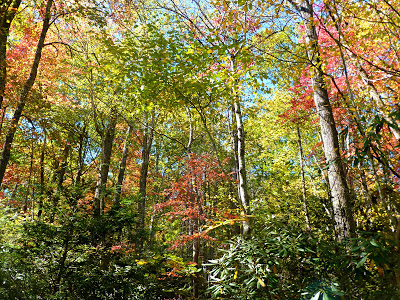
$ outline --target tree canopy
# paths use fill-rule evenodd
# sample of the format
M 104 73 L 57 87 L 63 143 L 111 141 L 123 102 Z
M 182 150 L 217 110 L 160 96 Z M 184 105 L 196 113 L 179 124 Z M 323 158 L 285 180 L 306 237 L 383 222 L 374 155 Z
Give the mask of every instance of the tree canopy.
M 372 1 L 336 0 L 241 1 L 220 0 L 106 1 L 4 0 L 0 5 L 0 299 L 389 299 L 400 299 L 400 148 L 399 70 L 400 4 L 395 0 Z

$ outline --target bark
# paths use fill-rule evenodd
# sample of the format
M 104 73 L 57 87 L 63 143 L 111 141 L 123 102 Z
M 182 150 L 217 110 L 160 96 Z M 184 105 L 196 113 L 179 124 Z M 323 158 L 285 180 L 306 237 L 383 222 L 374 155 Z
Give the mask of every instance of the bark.
M 63 184 L 67 167 L 68 167 L 68 159 L 71 148 L 71 145 L 69 141 L 70 139 L 70 134 L 68 138 L 66 141 L 66 143 L 62 154 L 61 163 L 59 167 L 55 173 L 53 178 L 53 182 L 57 181 L 57 185 L 55 194 L 53 196 L 53 206 L 54 210 L 51 217 L 50 218 L 50 222 L 54 222 L 55 212 L 57 208 L 61 195 L 63 191 Z
M 149 231 L 150 233 L 148 245 L 149 249 L 152 250 L 153 246 L 153 242 L 155 238 L 156 226 L 156 212 L 154 208 L 153 207 L 153 212 L 151 216 L 149 227 Z M 159 176 L 159 171 L 160 173 L 159 166 L 160 156 L 161 154 L 156 144 L 155 151 L 156 149 L 155 168 L 155 172 L 156 176 Z M 159 195 L 163 187 L 164 180 L 164 176 L 165 175 L 161 174 L 161 182 L 156 181 L 155 183 L 155 187 L 154 189 L 156 193 L 156 195 Z M 158 202 L 158 198 L 155 199 L 155 204 L 159 203 Z
M 308 47 L 307 54 L 313 68 L 312 73 L 312 80 L 314 99 L 319 119 L 324 150 L 328 171 L 329 183 L 331 187 L 335 223 L 335 227 L 338 239 L 341 240 L 350 236 L 354 230 L 354 222 L 353 220 L 351 198 L 348 189 L 339 148 L 338 135 L 328 94 L 321 65 L 320 55 L 318 45 L 318 40 L 315 26 L 313 22 L 313 11 L 312 6 L 308 0 L 303 1 L 299 0 L 297 3 L 297 7 L 304 21 L 305 27 L 305 39 Z
M 238 144 L 237 153 L 238 163 L 237 161 L 238 169 L 238 191 L 239 195 L 245 214 L 248 215 L 250 211 L 249 206 L 249 196 L 248 191 L 246 170 L 245 159 L 245 142 L 244 127 L 243 125 L 240 104 L 237 100 L 234 104 L 235 112 L 235 116 L 237 124 L 237 136 Z M 247 236 L 250 232 L 250 225 L 247 220 L 243 222 L 243 234 Z
M 200 238 L 198 237 L 193 240 L 193 244 L 192 249 L 193 249 L 192 256 L 192 261 L 198 266 L 199 261 L 200 247 Z M 198 299 L 199 297 L 199 278 L 200 274 L 196 273 L 192 275 L 193 297 L 193 299 Z M 193 233 L 198 235 L 199 231 L 199 220 L 195 218 L 193 226 Z
M 104 210 L 106 191 L 106 187 L 111 159 L 112 149 L 115 135 L 115 131 L 117 119 L 115 116 L 112 116 L 101 135 L 101 149 L 100 166 L 97 184 L 96 187 L 94 199 L 94 208 L 93 212 L 94 216 L 99 216 L 104 214 Z
M 12 117 L 10 126 L 6 135 L 5 141 L 3 146 L 2 155 L 0 159 L 0 185 L 2 184 L 5 172 L 10 158 L 11 150 L 12 145 L 15 133 L 18 127 L 18 124 L 22 114 L 24 107 L 27 102 L 29 93 L 34 83 L 36 78 L 44 44 L 47 32 L 51 24 L 50 22 L 51 14 L 51 8 L 53 4 L 53 0 L 48 0 L 46 6 L 45 16 L 43 21 L 43 25 L 41 33 L 36 50 L 34 61 L 31 68 L 30 74 L 22 89 L 17 106 Z
M 155 115 L 152 111 L 151 122 L 151 126 L 148 126 L 148 119 L 146 121 L 142 143 L 142 163 L 140 171 L 139 188 L 139 198 L 138 209 L 139 219 L 138 229 L 139 235 L 138 248 L 138 252 L 140 255 L 143 249 L 144 241 L 145 220 L 146 206 L 146 199 L 147 183 L 148 171 L 150 159 L 150 155 L 153 139 L 154 129 Z
M 236 123 L 233 119 L 235 115 L 235 111 L 233 106 L 232 105 L 231 112 L 232 116 L 231 127 L 232 128 L 231 133 L 231 146 L 233 150 L 232 156 L 233 156 L 232 174 L 233 178 L 234 181 L 238 180 L 237 176 L 238 172 L 238 143 L 237 128 Z
M 246 215 L 248 215 L 250 211 L 249 203 L 250 203 L 249 195 L 248 191 L 246 170 L 245 159 L 245 134 L 241 109 L 239 98 L 237 91 L 233 87 L 233 105 L 236 124 L 237 149 L 234 149 L 238 151 L 235 155 L 237 158 L 237 166 L 238 170 L 237 174 L 238 180 L 238 194 L 243 208 L 243 212 L 246 220 L 242 222 L 243 228 L 243 235 L 245 236 L 250 233 L 250 225 L 247 219 Z M 235 57 L 233 55 L 231 58 L 231 70 L 233 73 L 236 69 Z
M 118 177 L 117 181 L 116 186 L 113 203 L 113 209 L 118 209 L 120 206 L 120 200 L 123 183 L 126 167 L 128 155 L 129 143 L 131 135 L 132 127 L 129 125 L 127 129 L 126 135 L 121 162 L 120 164 Z
M 65 263 L 66 262 L 69 250 L 70 237 L 71 233 L 69 233 L 63 242 L 62 248 L 63 246 L 62 254 L 58 263 L 58 273 L 55 279 L 53 289 L 53 293 L 55 294 L 59 289 L 62 277 L 64 276 L 64 272 L 66 268 Z
M 27 190 L 25 198 L 23 208 L 23 210 L 24 214 L 27 210 L 28 206 L 28 199 L 30 195 L 30 189 L 32 186 L 32 182 L 33 164 L 33 159 L 34 147 L 32 142 L 31 149 L 30 160 L 29 175 L 28 179 Z M 33 210 L 33 207 L 32 208 Z
M 2 119 L 1 117 L 0 128 L 0 135 L 2 134 L 3 126 L 6 113 L 7 109 L 7 106 L 5 106 L 4 108 L 3 106 Z
M 7 72 L 7 68 L 6 70 L 7 62 L 6 63 L 7 42 L 8 38 L 11 24 L 16 14 L 21 3 L 21 0 L 5 0 L 0 5 L 0 110 L 3 102 L 6 82 Z
M 62 192 L 63 188 L 63 183 L 65 178 L 65 174 L 68 166 L 68 159 L 70 152 L 71 148 L 71 144 L 70 141 L 71 135 L 69 135 L 69 137 L 66 141 L 66 143 L 63 151 L 62 160 L 58 174 L 57 189 L 57 194 L 59 194 Z
M 76 188 L 80 187 L 81 183 L 81 179 L 83 171 L 84 163 L 84 145 L 86 134 L 86 126 L 84 126 L 81 134 L 80 135 L 79 139 L 78 158 L 78 167 L 76 175 L 74 181 L 74 187 Z
M 308 207 L 306 191 L 305 178 L 303 152 L 302 142 L 301 138 L 301 134 L 299 126 L 297 126 L 297 130 L 298 142 L 299 149 L 300 167 L 301 173 L 302 191 L 303 203 L 305 218 L 307 229 L 310 229 L 310 222 L 309 218 Z
M 192 116 L 191 112 L 189 108 L 187 108 L 187 112 L 189 121 L 189 136 L 188 143 L 186 148 L 187 148 L 186 150 L 188 158 L 190 158 L 190 155 L 192 151 L 192 146 L 194 138 L 193 139 L 194 133 L 194 129 L 193 125 Z
M 45 195 L 45 180 L 44 161 L 45 157 L 46 139 L 46 135 L 44 135 L 41 153 L 40 158 L 40 196 L 38 202 L 38 211 L 37 218 L 40 219 L 42 214 L 43 200 L 43 199 Z

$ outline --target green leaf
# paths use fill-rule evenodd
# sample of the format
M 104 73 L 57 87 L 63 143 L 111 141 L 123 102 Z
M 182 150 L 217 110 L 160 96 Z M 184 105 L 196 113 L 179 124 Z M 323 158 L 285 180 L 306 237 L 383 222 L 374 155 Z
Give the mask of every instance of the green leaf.
M 373 246 L 378 247 L 380 246 L 377 244 L 375 240 L 370 240 L 370 244 Z
M 318 300 L 321 292 L 319 291 L 309 300 Z
M 362 266 L 365 262 L 368 257 L 369 253 L 367 254 L 357 263 L 356 268 L 358 268 Z

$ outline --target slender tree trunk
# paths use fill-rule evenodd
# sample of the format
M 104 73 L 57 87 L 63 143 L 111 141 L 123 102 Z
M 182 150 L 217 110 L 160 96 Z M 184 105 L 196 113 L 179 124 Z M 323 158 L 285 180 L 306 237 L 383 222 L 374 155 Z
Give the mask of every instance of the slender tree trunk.
M 84 152 L 86 133 L 86 126 L 84 126 L 80 135 L 79 139 L 78 158 L 78 167 L 76 175 L 74 179 L 74 186 L 75 188 L 79 188 L 81 184 L 81 179 L 83 171 L 84 163 L 84 158 L 85 150 Z
M 153 212 L 151 216 L 149 227 L 149 231 L 150 233 L 148 245 L 149 249 L 152 250 L 156 229 L 156 219 L 157 219 L 155 210 L 153 207 Z M 160 170 L 160 167 L 159 169 L 160 152 L 158 149 L 158 144 L 156 144 L 155 147 L 156 152 L 155 156 L 155 173 L 158 179 Z M 161 181 L 160 183 L 157 179 L 155 187 L 156 195 L 159 195 L 163 187 L 164 179 L 164 174 L 161 173 Z M 155 204 L 159 203 L 158 202 L 158 196 L 156 196 L 155 200 Z
M 43 141 L 40 158 L 40 196 L 38 202 L 38 211 L 37 218 L 40 219 L 42 214 L 43 203 L 43 199 L 45 195 L 45 177 L 44 162 L 45 156 L 46 140 L 46 136 L 44 133 Z
M 19 121 L 28 98 L 29 93 L 35 81 L 37 75 L 39 64 L 41 59 L 42 51 L 47 33 L 50 26 L 51 12 L 51 8 L 53 4 L 53 0 L 48 0 L 46 6 L 45 16 L 43 21 L 43 25 L 41 33 L 36 50 L 34 61 L 31 70 L 29 77 L 25 83 L 22 89 L 17 106 L 12 117 L 10 126 L 6 135 L 5 141 L 3 146 L 2 155 L 0 159 L 0 185 L 2 184 L 4 176 L 10 157 L 12 144 L 16 130 L 17 130 Z
M 150 159 L 150 154 L 153 140 L 154 128 L 155 115 L 153 110 L 151 118 L 151 127 L 148 126 L 148 120 L 146 120 L 143 138 L 142 143 L 142 163 L 140 172 L 139 187 L 139 197 L 138 210 L 139 218 L 138 231 L 139 235 L 138 248 L 138 253 L 141 254 L 144 245 L 145 235 L 144 237 L 145 225 L 146 201 L 147 183 L 148 171 Z
M 95 192 L 94 201 L 94 208 L 93 212 L 94 216 L 99 216 L 104 214 L 104 211 L 106 188 L 111 159 L 112 149 L 115 136 L 116 123 L 117 119 L 115 116 L 112 116 L 104 131 L 103 135 L 102 133 L 101 149 L 100 168 Z
M 33 165 L 34 151 L 34 145 L 32 142 L 31 149 L 30 160 L 29 175 L 27 189 L 27 194 L 26 194 L 23 208 L 23 212 L 26 212 L 28 207 L 28 199 L 30 196 L 30 190 L 32 186 Z M 32 208 L 33 210 L 33 207 Z
M 68 159 L 71 148 L 70 139 L 71 136 L 69 135 L 66 141 L 66 143 L 62 154 L 62 158 L 61 163 L 59 167 L 55 173 L 53 180 L 57 182 L 56 192 L 53 196 L 53 212 L 50 218 L 50 222 L 54 222 L 55 212 L 56 210 L 63 191 L 63 186 L 66 170 L 68 166 Z
M 301 138 L 301 134 L 299 126 L 297 126 L 297 130 L 298 142 L 299 149 L 300 167 L 301 173 L 302 191 L 303 203 L 305 218 L 307 229 L 310 229 L 310 223 L 308 209 L 307 198 L 306 191 L 305 178 L 303 152 L 302 142 Z
M 55 294 L 59 289 L 62 277 L 64 276 L 65 266 L 65 262 L 66 262 L 69 250 L 70 237 L 72 233 L 73 232 L 69 232 L 67 236 L 65 238 L 63 242 L 62 248 L 63 248 L 61 257 L 60 258 L 58 264 L 58 269 L 57 276 L 55 279 L 53 289 L 53 293 Z
M 238 193 L 240 200 L 242 204 L 245 221 L 242 222 L 243 228 L 243 235 L 245 236 L 250 233 L 250 226 L 249 222 L 246 217 L 250 212 L 250 202 L 247 183 L 247 178 L 245 160 L 245 132 L 243 122 L 239 97 L 235 88 L 232 89 L 234 101 L 233 102 L 234 113 L 236 122 L 237 151 L 236 158 L 237 156 L 238 178 Z M 234 72 L 236 69 L 236 64 L 235 57 L 231 55 L 231 72 Z
M 307 54 L 312 66 L 312 81 L 314 96 L 314 100 L 320 122 L 321 132 L 323 143 L 325 156 L 328 167 L 328 175 L 331 188 L 335 222 L 335 227 L 339 241 L 350 236 L 354 230 L 351 199 L 348 189 L 339 148 L 338 135 L 336 128 L 331 105 L 329 99 L 323 73 L 321 69 L 321 62 L 315 25 L 313 22 L 313 11 L 311 3 L 307 0 L 303 1 L 297 1 L 299 11 L 303 19 L 305 26 L 306 42 L 308 46 Z
M 196 237 L 193 241 L 192 250 L 192 260 L 196 265 L 197 268 L 199 262 L 200 246 L 200 237 Z M 198 299 L 199 297 L 199 276 L 201 275 L 196 272 L 196 274 L 193 274 L 192 282 L 193 290 L 193 299 Z M 199 232 L 199 221 L 200 220 L 197 219 L 193 220 L 193 234 L 198 234 Z
M 126 167 L 128 155 L 129 145 L 129 143 L 131 135 L 132 128 L 129 124 L 126 133 L 125 143 L 124 144 L 122 157 L 120 165 L 118 177 L 117 181 L 116 186 L 113 203 L 113 209 L 118 209 L 120 206 L 120 200 L 123 183 Z
M 231 133 L 230 131 L 231 137 L 231 146 L 233 150 L 232 153 L 232 158 L 233 162 L 232 167 L 233 180 L 236 182 L 238 179 L 238 168 L 239 170 L 238 162 L 239 158 L 238 157 L 238 143 L 237 128 L 235 120 L 235 110 L 233 105 L 231 108 L 231 115 L 232 113 L 231 122 Z
M 0 108 L 1 110 L 4 97 L 5 87 L 6 83 L 7 71 L 6 67 L 7 65 L 6 59 L 7 47 L 7 42 L 9 34 L 11 24 L 18 10 L 22 0 L 4 0 L 0 5 Z

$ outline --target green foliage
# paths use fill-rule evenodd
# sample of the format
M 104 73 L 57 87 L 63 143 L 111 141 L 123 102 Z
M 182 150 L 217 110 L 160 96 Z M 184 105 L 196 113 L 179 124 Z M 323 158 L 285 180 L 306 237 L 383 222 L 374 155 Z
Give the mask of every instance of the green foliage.
M 58 224 L 52 224 L 41 221 L 32 222 L 28 219 L 16 218 L 13 223 L 5 222 L 13 214 L 3 209 L 1 221 L 4 226 L 2 232 L 2 241 L 0 251 L 0 279 L 2 283 L 0 287 L 0 299 L 37 299 L 38 297 L 48 299 L 165 299 L 185 291 L 185 281 L 180 278 L 184 263 L 180 260 L 170 255 L 162 255 L 149 253 L 150 257 L 139 260 L 134 252 L 125 247 L 117 246 L 104 242 L 112 232 L 119 231 L 129 227 L 132 222 L 123 212 L 113 216 L 105 216 L 99 219 L 93 219 L 86 215 L 79 212 L 69 214 L 62 210 L 57 216 Z M 169 276 L 168 273 L 176 269 L 175 276 Z
M 265 228 L 259 231 L 258 235 L 248 239 L 238 238 L 230 242 L 228 251 L 221 249 L 221 255 L 219 259 L 211 260 L 207 267 L 209 271 L 210 285 L 208 290 L 212 299 L 340 299 L 344 295 L 350 299 L 378 299 L 383 296 L 393 299 L 400 295 L 393 283 L 395 279 L 389 269 L 398 263 L 398 258 L 390 255 L 395 248 L 382 234 L 361 233 L 361 238 L 355 238 L 342 244 L 326 238 L 326 233 L 318 231 L 302 232 L 296 228 L 271 220 Z

